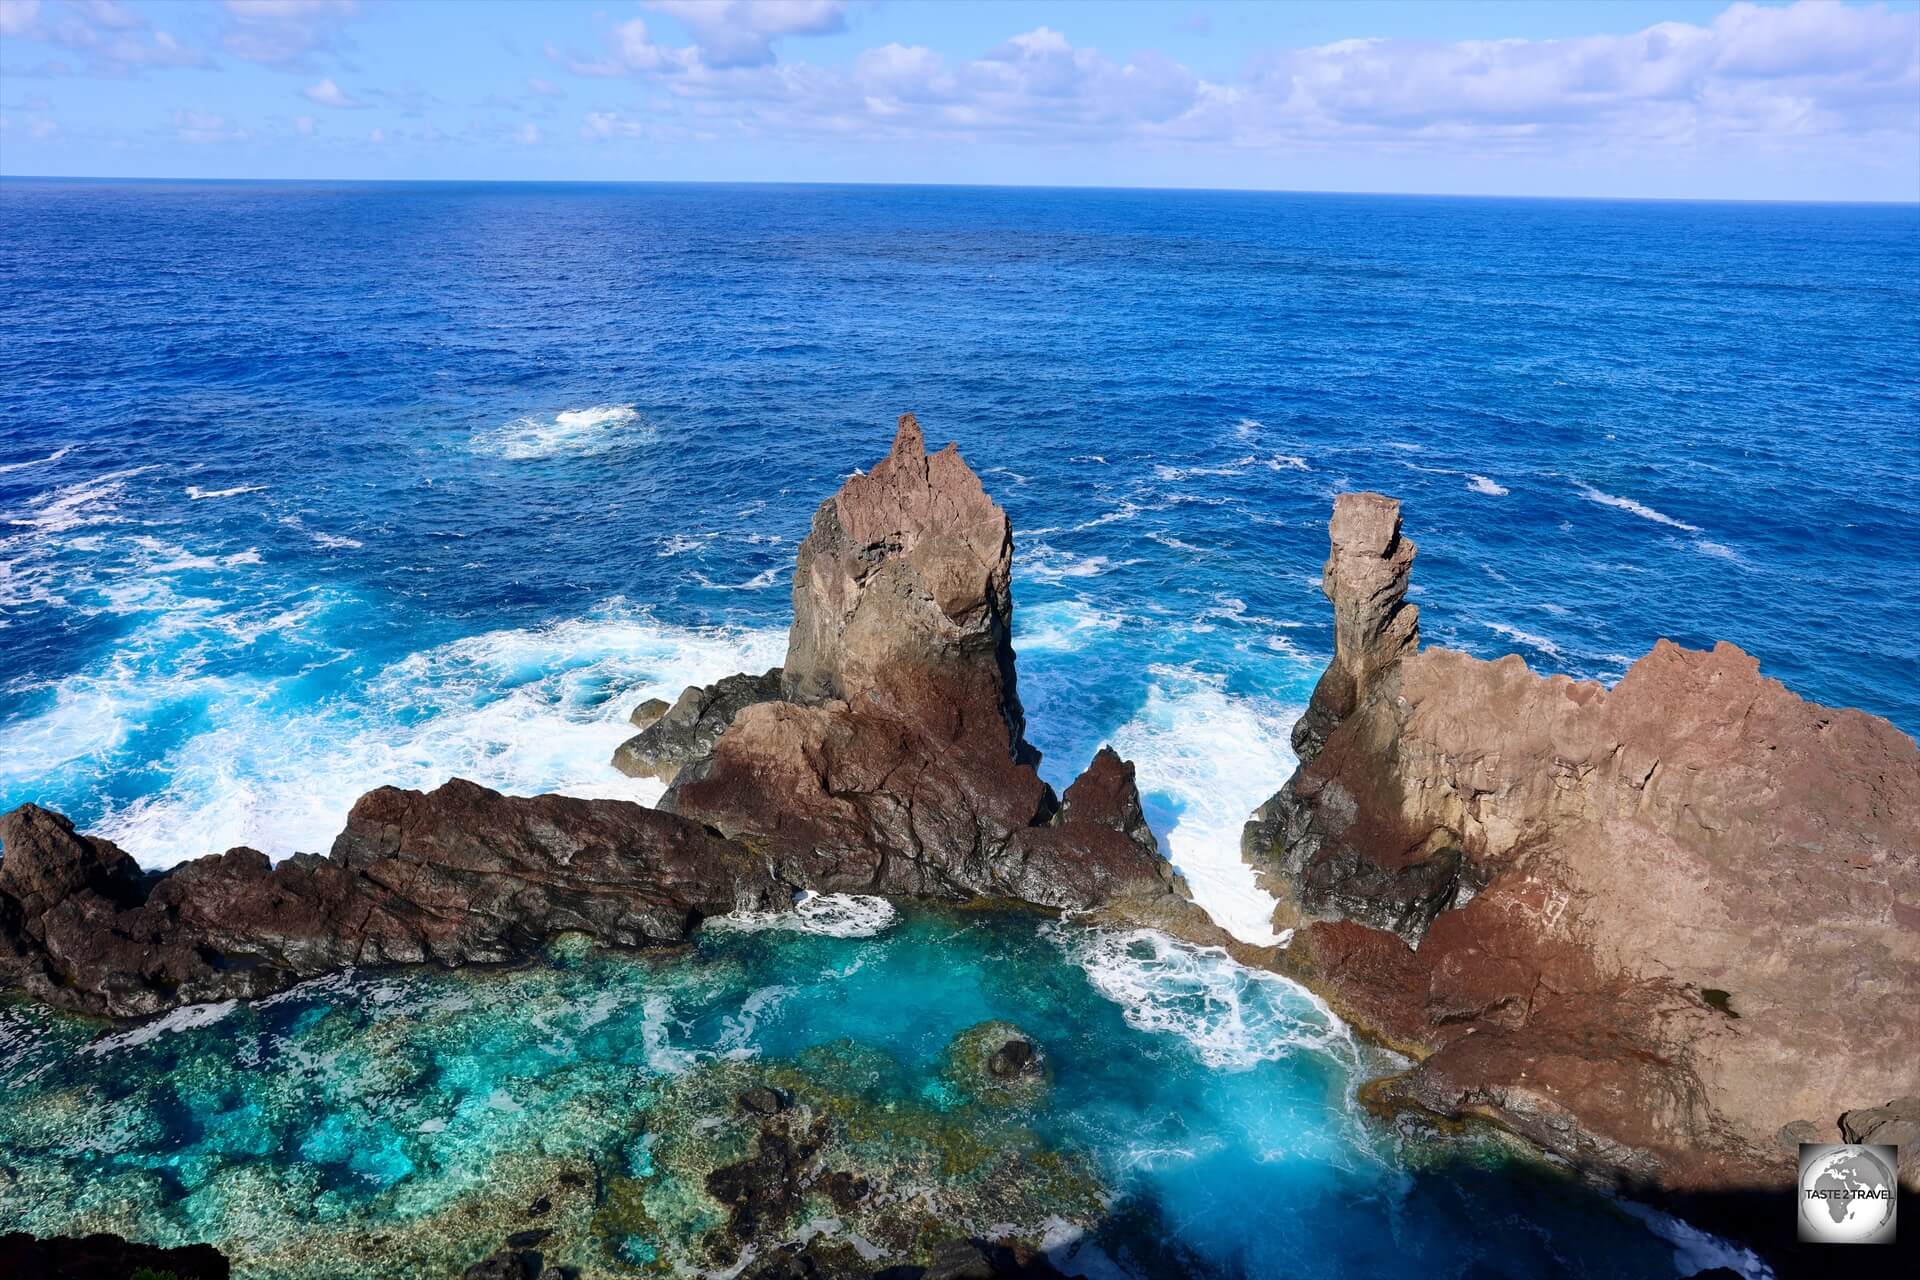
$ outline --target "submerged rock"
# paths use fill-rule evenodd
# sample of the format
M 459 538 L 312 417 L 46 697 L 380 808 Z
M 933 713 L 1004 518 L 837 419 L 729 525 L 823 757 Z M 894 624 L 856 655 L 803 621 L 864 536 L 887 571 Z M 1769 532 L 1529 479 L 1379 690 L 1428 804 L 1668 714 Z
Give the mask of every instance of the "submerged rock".
M 966 1099 L 991 1105 L 1024 1104 L 1035 1102 L 1045 1094 L 1050 1075 L 1047 1059 L 1039 1047 L 1018 1026 L 1002 1021 L 988 1021 L 971 1027 L 957 1035 L 946 1051 L 944 1075 Z
M 813 1050 L 793 1063 L 711 1063 L 668 1085 L 647 1113 L 647 1163 L 637 1175 L 610 1175 L 594 1230 L 610 1249 L 645 1247 L 664 1268 L 724 1270 L 752 1257 L 769 1269 L 747 1275 L 932 1275 L 968 1249 L 972 1258 L 1019 1254 L 1030 1260 L 1048 1231 L 1064 1225 L 1090 1229 L 1102 1218 L 1105 1192 L 1090 1170 L 1073 1157 L 1047 1148 L 1003 1111 L 971 1105 L 944 1108 L 889 1086 L 899 1068 L 881 1055 L 851 1044 Z M 1034 1274 L 1002 1269 L 984 1275 Z M 991 1226 L 992 1241 L 975 1238 Z
M 1920 1040 L 1920 747 L 1882 719 L 1801 701 L 1732 644 L 1697 653 L 1661 640 L 1615 687 L 1533 674 L 1517 656 L 1486 662 L 1441 649 L 1421 650 L 1404 591 L 1413 548 L 1398 532 L 1398 505 L 1376 495 L 1342 495 L 1335 507 L 1326 589 L 1336 608 L 1338 652 L 1298 733 L 1303 764 L 1248 825 L 1243 849 L 1281 902 L 1274 924 L 1297 929 L 1281 963 L 1353 1019 L 1423 1059 L 1382 1093 L 1448 1115 L 1487 1115 L 1586 1169 L 1663 1187 L 1781 1184 L 1792 1174 L 1779 1134 L 1913 1089 L 1912 1045 Z M 1832 1119 L 1811 1126 L 1837 1141 Z
M 159 1280 L 228 1280 L 231 1270 L 228 1260 L 212 1247 L 202 1244 L 172 1249 L 132 1242 L 116 1235 L 101 1233 L 78 1238 L 35 1238 L 22 1233 L 0 1234 L 0 1274 L 19 1280 Z

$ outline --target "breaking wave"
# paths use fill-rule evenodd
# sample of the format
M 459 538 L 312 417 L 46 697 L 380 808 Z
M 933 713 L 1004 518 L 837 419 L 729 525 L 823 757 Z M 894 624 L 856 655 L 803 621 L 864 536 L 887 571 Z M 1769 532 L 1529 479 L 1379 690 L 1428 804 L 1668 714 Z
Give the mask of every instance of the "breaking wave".
M 1258 886 L 1253 870 L 1241 859 L 1241 830 L 1251 812 L 1284 783 L 1297 762 L 1288 739 L 1299 709 L 1227 693 L 1223 679 L 1183 666 L 1152 666 L 1146 705 L 1112 737 L 1114 749 L 1134 763 L 1148 814 L 1171 862 L 1185 877 L 1196 902 L 1236 938 L 1263 945 L 1279 940 L 1270 923 L 1276 900 Z
M 1201 948 L 1146 929 L 1118 931 L 1097 928 L 1049 926 L 1052 935 L 1102 995 L 1120 1006 L 1128 1024 L 1138 1030 L 1175 1036 L 1184 1041 L 1205 1065 L 1216 1070 L 1242 1071 L 1298 1053 L 1325 1053 L 1352 1063 L 1357 1050 L 1350 1029 L 1320 999 L 1281 975 L 1241 966 L 1219 948 Z
M 645 443 L 653 438 L 653 430 L 641 420 L 633 405 L 603 405 L 585 409 L 562 411 L 547 419 L 524 417 L 495 430 L 473 437 L 475 451 L 511 460 L 532 460 L 571 456 L 595 456 L 630 443 Z
M 1606 493 L 1583 484 L 1576 484 L 1576 490 L 1590 502 L 1626 511 L 1641 518 L 1687 532 L 1701 532 L 1699 527 L 1676 519 L 1632 499 Z
M 455 775 L 512 794 L 556 793 L 655 802 L 663 789 L 658 782 L 625 778 L 607 765 L 615 748 L 632 731 L 625 717 L 635 703 L 740 670 L 763 670 L 779 661 L 786 635 L 777 629 L 679 628 L 622 608 L 541 627 L 491 631 L 413 653 L 378 670 L 352 698 L 309 701 L 315 673 L 347 656 L 320 643 L 307 669 L 280 677 L 213 675 L 173 661 L 181 646 L 180 617 L 166 610 L 137 629 L 115 661 L 56 682 L 38 713 L 11 724 L 0 750 L 0 791 L 22 794 L 51 788 L 95 796 L 99 817 L 83 824 L 123 846 L 146 866 L 156 868 L 242 844 L 277 856 L 328 849 L 354 800 L 375 785 L 434 788 Z M 329 605 L 317 600 L 309 613 L 275 617 L 292 643 Z M 115 785 L 129 773 L 164 779 L 128 799 L 115 796 Z

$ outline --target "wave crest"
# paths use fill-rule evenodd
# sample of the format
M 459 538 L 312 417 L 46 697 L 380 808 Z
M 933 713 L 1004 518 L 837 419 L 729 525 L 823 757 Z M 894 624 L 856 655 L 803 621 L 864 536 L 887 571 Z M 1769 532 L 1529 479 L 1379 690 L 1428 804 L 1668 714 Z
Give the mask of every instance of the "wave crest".
M 652 428 L 641 420 L 633 404 L 600 406 L 557 412 L 550 420 L 526 416 L 495 430 L 474 436 L 474 451 L 511 460 L 538 460 L 569 456 L 584 457 L 602 454 L 624 445 L 650 442 L 654 435 Z

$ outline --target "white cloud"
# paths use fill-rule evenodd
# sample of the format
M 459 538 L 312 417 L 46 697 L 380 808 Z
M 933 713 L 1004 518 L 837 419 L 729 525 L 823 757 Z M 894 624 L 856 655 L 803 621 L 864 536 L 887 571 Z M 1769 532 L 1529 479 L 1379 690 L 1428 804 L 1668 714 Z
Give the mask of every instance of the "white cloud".
M 831 34 L 846 30 L 844 0 L 651 0 L 646 8 L 673 17 L 692 38 L 701 64 L 714 69 L 763 66 L 774 61 L 772 42 L 786 36 Z
M 320 105 L 341 109 L 359 108 L 366 105 L 344 92 L 331 78 L 324 78 L 301 91 L 305 98 Z
M 220 43 L 227 52 L 244 60 L 287 69 L 305 67 L 314 54 L 336 50 L 341 43 L 340 28 L 362 12 L 358 0 L 223 0 L 228 22 Z
M 645 126 L 639 122 L 628 119 L 616 112 L 588 111 L 585 116 L 580 132 L 581 138 L 591 141 L 604 141 L 617 138 L 637 138 L 646 134 Z
M 297 133 L 302 137 L 312 136 L 316 130 L 316 123 L 315 118 L 309 115 L 302 115 L 294 118 L 294 125 Z
M 203 51 L 184 44 L 168 31 L 149 28 L 145 17 L 115 0 L 72 0 L 57 11 L 34 0 L 0 0 L 0 33 L 16 39 L 48 43 L 84 56 L 86 72 L 97 76 L 126 77 L 151 69 L 206 66 L 209 60 Z M 46 62 L 30 71 L 9 67 L 9 74 L 67 74 L 71 69 L 63 62 Z
M 40 6 L 39 0 L 0 0 L 0 34 L 11 36 L 22 36 L 34 27 L 39 16 Z
M 514 138 L 521 143 L 529 146 L 538 145 L 542 140 L 541 130 L 535 123 L 526 122 L 514 134 Z
M 560 98 L 565 96 L 563 91 L 556 85 L 550 81 L 539 77 L 532 77 L 527 80 L 527 87 L 529 92 L 538 97 L 549 98 Z
M 34 139 L 43 140 L 53 136 L 58 132 L 59 125 L 49 118 L 32 118 L 29 122 L 29 132 Z
M 786 37 L 837 33 L 846 29 L 844 0 L 647 0 L 643 7 L 674 21 L 693 42 L 680 48 L 659 41 L 645 19 L 636 17 L 615 25 L 608 34 L 606 51 L 600 58 L 562 58 L 574 75 L 613 76 L 634 74 L 719 72 L 770 67 L 775 63 L 774 42 Z M 550 46 L 548 56 L 560 57 Z
M 386 140 L 386 133 L 384 129 L 380 128 L 373 128 L 369 134 L 369 141 L 376 145 L 384 144 Z
M 234 125 L 225 117 L 216 113 L 188 109 L 175 112 L 174 117 L 176 133 L 180 140 L 193 144 L 212 144 L 247 140 L 252 136 L 249 130 Z
M 678 22 L 695 42 L 683 48 L 661 42 L 645 20 L 634 18 L 614 27 L 601 57 L 568 62 L 576 74 L 645 78 L 666 92 L 668 105 L 648 126 L 656 132 L 680 125 L 766 137 L 795 136 L 1203 145 L 1270 150 L 1350 146 L 1486 154 L 1580 146 L 1707 148 L 1734 137 L 1784 146 L 1798 139 L 1873 135 L 1912 148 L 1920 131 L 1920 15 L 1813 0 L 1777 8 L 1735 3 L 1707 26 L 1665 22 L 1634 33 L 1551 40 L 1420 41 L 1361 39 L 1254 54 L 1238 77 L 1214 82 L 1153 51 L 1120 58 L 1074 43 L 1061 31 L 1039 26 L 973 59 L 950 60 L 927 48 L 894 43 L 868 49 L 840 68 L 774 60 L 770 46 L 781 35 L 844 26 L 841 7 L 670 2 L 647 7 Z M 590 114 L 582 135 L 603 139 L 637 136 L 606 112 Z

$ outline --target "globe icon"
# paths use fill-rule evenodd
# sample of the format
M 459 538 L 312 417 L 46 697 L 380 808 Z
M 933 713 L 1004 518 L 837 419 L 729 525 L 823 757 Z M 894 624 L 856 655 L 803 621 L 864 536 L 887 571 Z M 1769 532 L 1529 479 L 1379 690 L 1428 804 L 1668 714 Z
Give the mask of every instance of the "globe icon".
M 1800 1179 L 1801 1216 L 1804 1229 L 1803 1238 L 1832 1243 L 1861 1243 L 1872 1239 L 1888 1225 L 1895 1212 L 1895 1176 L 1885 1160 L 1864 1146 L 1836 1146 L 1818 1153 L 1803 1167 Z

